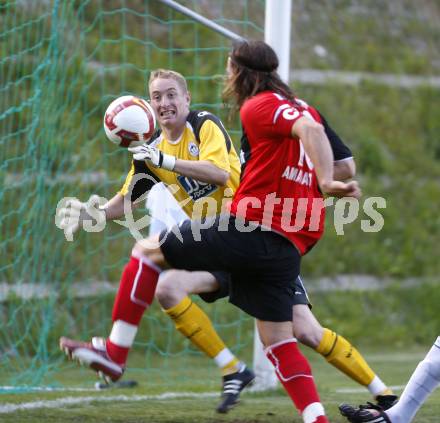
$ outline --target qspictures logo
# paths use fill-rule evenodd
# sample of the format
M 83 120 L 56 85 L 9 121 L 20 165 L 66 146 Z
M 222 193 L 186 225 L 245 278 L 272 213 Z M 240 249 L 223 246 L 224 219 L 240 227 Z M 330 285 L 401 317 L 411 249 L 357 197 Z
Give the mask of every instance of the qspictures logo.
M 275 220 L 287 234 L 305 229 L 310 232 L 319 231 L 324 208 L 338 236 L 344 235 L 347 225 L 359 224 L 362 231 L 368 233 L 377 233 L 384 227 L 385 221 L 380 211 L 386 208 L 386 200 L 382 197 L 368 197 L 361 200 L 347 197 L 343 198 L 277 198 L 276 193 L 269 193 L 264 199 L 253 197 L 244 197 L 236 204 L 237 216 L 246 216 L 248 209 L 262 209 L 263 218 L 259 221 L 236 219 L 234 224 L 239 232 L 250 232 L 259 228 L 263 230 L 271 230 Z M 201 231 L 210 228 L 214 223 L 214 219 L 206 219 L 205 216 L 214 216 L 219 209 L 219 201 L 221 210 L 226 211 L 232 199 L 232 189 L 225 189 L 223 199 L 215 199 L 208 195 L 214 191 L 205 188 L 210 184 L 196 183 L 183 187 L 179 184 L 168 185 L 167 189 L 175 198 L 181 189 L 185 191 L 179 197 L 184 198 L 175 206 L 182 211 L 178 219 L 169 219 L 170 212 L 164 209 L 153 215 L 148 211 L 137 220 L 134 215 L 134 206 L 138 203 L 145 203 L 151 191 L 147 191 L 134 202 L 130 201 L 132 192 L 124 196 L 122 214 L 114 222 L 127 228 L 136 241 L 146 238 L 145 230 L 154 222 L 160 222 L 162 228 L 167 228 L 182 240 L 179 224 L 183 217 L 191 218 L 191 230 L 195 241 L 200 240 Z M 107 222 L 105 208 L 108 201 L 105 197 L 92 196 L 86 203 L 74 197 L 65 197 L 58 202 L 55 217 L 55 225 L 64 231 L 67 241 L 74 241 L 74 233 L 81 229 L 88 232 L 99 232 L 104 230 Z M 149 174 L 136 174 L 132 186 L 139 182 L 143 183 L 155 182 Z M 223 225 L 217 230 L 227 230 L 227 226 Z M 199 194 L 196 199 L 190 194 L 194 192 Z M 276 212 L 281 210 L 281 218 Z

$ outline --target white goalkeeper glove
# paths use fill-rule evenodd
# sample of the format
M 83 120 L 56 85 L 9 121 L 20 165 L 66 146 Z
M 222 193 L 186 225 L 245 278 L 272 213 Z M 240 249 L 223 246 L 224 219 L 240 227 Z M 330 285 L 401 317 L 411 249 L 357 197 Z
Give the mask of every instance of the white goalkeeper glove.
M 147 160 L 154 166 L 158 168 L 162 168 L 171 171 L 174 169 L 176 161 L 176 157 L 164 153 L 158 149 L 147 144 L 142 145 L 137 147 L 127 148 L 132 153 L 135 160 Z
M 58 227 L 63 230 L 67 241 L 73 241 L 73 234 L 77 232 L 81 225 L 87 232 L 99 232 L 105 228 L 106 217 L 105 211 L 99 207 L 101 203 L 103 203 L 105 199 L 93 194 L 86 203 L 81 202 L 77 199 L 73 198 L 68 199 L 64 204 L 62 208 L 57 208 L 55 221 L 57 226 Z

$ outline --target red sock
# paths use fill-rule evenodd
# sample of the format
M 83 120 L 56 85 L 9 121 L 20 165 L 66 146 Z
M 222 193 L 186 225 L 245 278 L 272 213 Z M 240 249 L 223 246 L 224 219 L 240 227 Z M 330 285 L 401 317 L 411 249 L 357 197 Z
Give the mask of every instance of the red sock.
M 274 366 L 278 378 L 291 398 L 306 423 L 328 423 L 324 410 L 321 404 L 308 361 L 303 355 L 298 348 L 295 340 L 288 340 L 284 342 L 270 347 L 266 351 L 267 356 Z
M 111 359 L 120 364 L 125 364 L 126 360 L 138 326 L 145 310 L 153 302 L 156 287 L 160 270 L 154 263 L 145 261 L 145 258 L 138 258 L 132 255 L 122 274 L 120 283 L 113 307 L 112 318 L 114 325 L 110 338 L 106 340 L 106 346 L 107 352 Z

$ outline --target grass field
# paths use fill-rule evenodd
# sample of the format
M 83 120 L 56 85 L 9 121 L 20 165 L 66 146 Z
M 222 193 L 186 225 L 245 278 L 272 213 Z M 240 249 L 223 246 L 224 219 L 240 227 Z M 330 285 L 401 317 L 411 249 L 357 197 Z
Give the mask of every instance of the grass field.
M 218 399 L 219 378 L 214 367 L 205 367 L 207 360 L 200 358 L 191 358 L 186 364 L 184 369 L 175 367 L 170 359 L 164 369 L 147 373 L 137 370 L 128 370 L 125 379 L 136 379 L 140 385 L 134 388 L 95 391 L 93 374 L 86 369 L 78 369 L 71 365 L 64 366 L 62 370 L 49 377 L 46 383 L 61 389 L 50 392 L 25 390 L 8 392 L 4 389 L 0 399 L 0 422 L 111 422 L 180 423 L 201 422 L 260 423 L 264 422 L 279 423 L 283 422 L 300 423 L 301 419 L 296 414 L 290 401 L 281 390 L 263 393 L 245 393 L 239 406 L 226 415 L 219 415 L 214 412 Z M 322 399 L 332 423 L 345 422 L 338 412 L 337 405 L 341 402 L 361 403 L 370 399 L 366 391 L 340 374 L 315 354 L 305 351 L 311 361 Z M 387 383 L 397 387 L 398 394 L 427 348 L 401 352 L 369 351 L 366 355 L 371 365 Z M 425 423 L 438 423 L 440 411 L 440 391 L 433 394 L 414 422 Z M 133 357 L 132 364 L 137 365 L 138 357 Z

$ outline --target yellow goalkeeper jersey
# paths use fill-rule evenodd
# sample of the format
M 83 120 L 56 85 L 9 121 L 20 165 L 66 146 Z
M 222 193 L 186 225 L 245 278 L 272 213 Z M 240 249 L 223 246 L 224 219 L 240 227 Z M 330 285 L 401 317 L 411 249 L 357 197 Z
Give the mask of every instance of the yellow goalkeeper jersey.
M 240 164 L 239 159 L 228 134 L 219 118 L 207 111 L 191 111 L 187 118 L 186 126 L 182 135 L 177 141 L 168 140 L 161 131 L 157 131 L 150 142 L 151 145 L 156 147 L 166 154 L 172 155 L 179 159 L 196 161 L 200 160 L 209 161 L 219 168 L 231 173 L 226 185 L 221 187 L 210 183 L 201 182 L 174 172 L 154 167 L 147 161 L 141 161 L 133 160 L 132 165 L 122 188 L 119 192 L 123 195 L 131 195 L 131 200 L 134 201 L 148 192 L 155 183 L 163 182 L 189 217 L 194 217 L 218 214 L 221 210 L 225 203 L 224 199 L 230 199 L 237 189 L 240 177 Z

